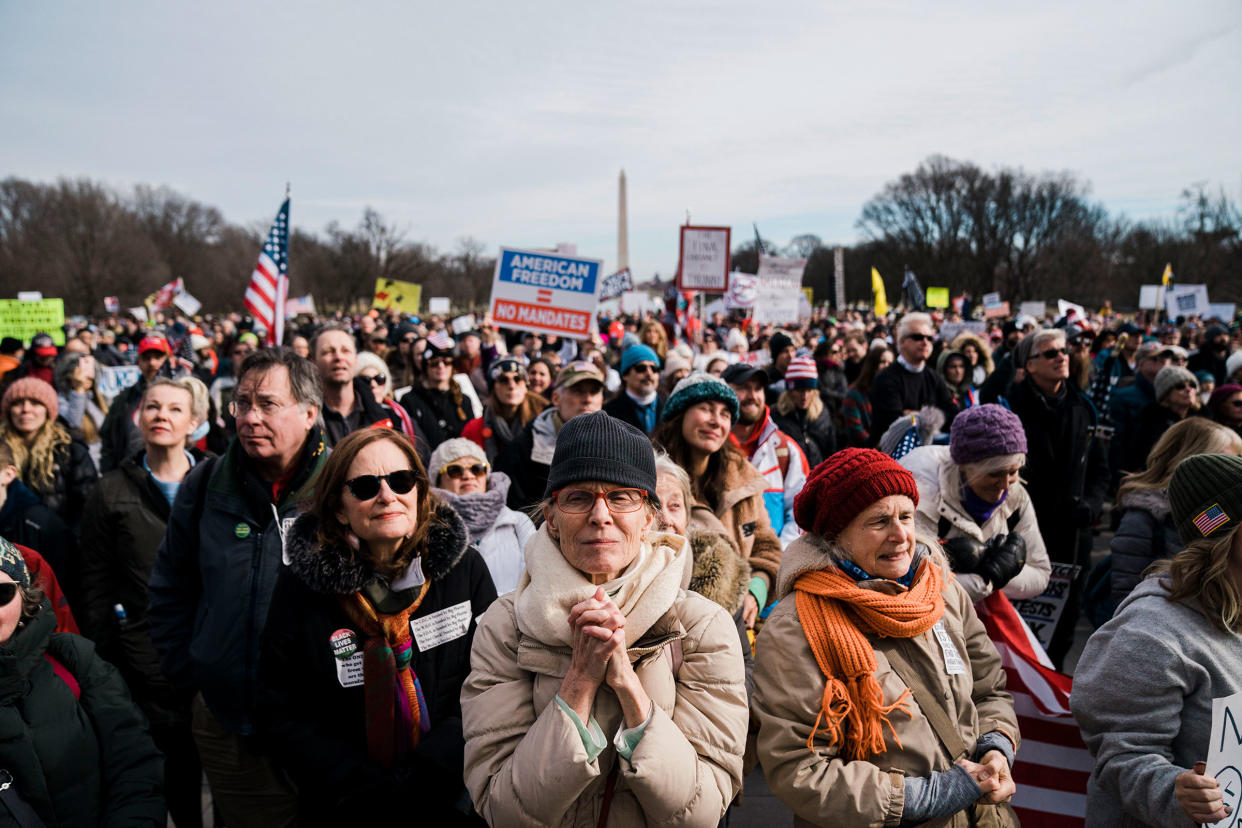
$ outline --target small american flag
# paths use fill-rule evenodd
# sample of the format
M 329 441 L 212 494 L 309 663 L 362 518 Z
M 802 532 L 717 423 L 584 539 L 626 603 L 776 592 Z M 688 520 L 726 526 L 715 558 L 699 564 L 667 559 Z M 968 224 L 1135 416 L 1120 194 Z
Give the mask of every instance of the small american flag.
M 244 306 L 266 330 L 266 345 L 278 345 L 283 338 L 284 306 L 288 291 L 288 223 L 290 200 L 288 195 L 282 204 L 272 225 L 259 256 L 244 298 Z
M 1210 536 L 1212 532 L 1221 526 L 1229 522 L 1230 518 L 1223 510 L 1219 504 L 1214 504 L 1210 508 L 1206 509 L 1193 519 L 1194 524 L 1204 537 Z
M 912 414 L 910 417 L 910 425 L 896 447 L 892 450 L 891 455 L 894 459 L 899 459 L 917 447 L 922 445 L 921 439 L 916 418 Z
M 445 330 L 441 329 L 434 332 L 427 337 L 427 341 L 436 348 L 441 350 L 454 348 L 455 341 L 449 336 Z

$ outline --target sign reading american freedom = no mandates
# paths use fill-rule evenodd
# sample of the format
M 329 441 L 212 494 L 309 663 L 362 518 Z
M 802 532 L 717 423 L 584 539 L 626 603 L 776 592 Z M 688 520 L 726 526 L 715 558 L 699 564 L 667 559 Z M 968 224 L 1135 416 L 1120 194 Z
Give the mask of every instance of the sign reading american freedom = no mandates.
M 562 256 L 554 253 L 506 248 L 501 247 L 496 266 L 491 295 L 491 314 L 495 324 L 511 329 L 586 338 L 594 328 L 602 260 Z

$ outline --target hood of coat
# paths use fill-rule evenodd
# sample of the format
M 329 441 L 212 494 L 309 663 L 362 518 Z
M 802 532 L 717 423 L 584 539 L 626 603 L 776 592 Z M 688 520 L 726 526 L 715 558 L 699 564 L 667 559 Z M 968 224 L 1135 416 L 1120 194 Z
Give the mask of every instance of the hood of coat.
M 367 564 L 356 557 L 351 549 L 337 545 L 322 544 L 318 537 L 319 520 L 316 515 L 305 513 L 297 518 L 286 534 L 286 549 L 290 568 L 306 586 L 316 592 L 330 594 L 349 594 L 359 590 L 368 583 L 381 578 Z M 460 560 L 469 544 L 469 533 L 460 516 L 449 505 L 437 504 L 435 516 L 421 553 L 423 574 L 431 581 L 440 580 L 447 576 Z
M 693 564 L 688 589 L 700 594 L 722 607 L 732 615 L 740 609 L 748 592 L 751 573 L 750 565 L 738 553 L 727 535 L 716 532 L 690 530 L 688 537 L 693 558 Z
M 1171 509 L 1168 497 L 1167 490 L 1153 489 L 1126 492 L 1119 500 L 1119 505 L 1124 509 L 1139 509 L 1149 512 L 1157 521 L 1162 521 L 1170 515 Z

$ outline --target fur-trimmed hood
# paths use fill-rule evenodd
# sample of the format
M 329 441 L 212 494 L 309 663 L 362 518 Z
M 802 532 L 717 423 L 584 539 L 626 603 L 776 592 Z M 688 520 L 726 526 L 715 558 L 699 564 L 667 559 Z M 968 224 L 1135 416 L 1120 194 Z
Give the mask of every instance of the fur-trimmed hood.
M 751 569 L 747 561 L 740 556 L 727 535 L 719 532 L 691 529 L 687 534 L 693 557 L 693 568 L 687 588 L 702 595 L 722 607 L 731 614 L 736 613 L 742 606 L 748 592 L 751 575 Z
M 297 518 L 286 534 L 286 550 L 290 568 L 307 587 L 316 592 L 331 594 L 347 594 L 356 592 L 368 583 L 383 578 L 354 555 L 352 549 L 322 545 L 317 536 L 319 525 L 318 516 L 305 512 Z M 449 506 L 439 502 L 421 554 L 422 571 L 428 580 L 436 581 L 445 578 L 461 559 L 469 543 L 469 533 L 460 516 Z
M 1172 513 L 1167 490 L 1155 489 L 1145 489 L 1125 493 L 1120 499 L 1119 505 L 1124 509 L 1139 509 L 1149 512 L 1157 521 L 1162 521 Z

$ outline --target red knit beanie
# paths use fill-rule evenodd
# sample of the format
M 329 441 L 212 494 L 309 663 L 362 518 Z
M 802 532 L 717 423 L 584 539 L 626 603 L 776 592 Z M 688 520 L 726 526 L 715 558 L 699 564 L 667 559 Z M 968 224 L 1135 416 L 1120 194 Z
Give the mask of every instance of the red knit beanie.
M 919 498 L 917 486 L 912 474 L 888 455 L 873 449 L 848 448 L 837 452 L 817 466 L 811 473 L 802 491 L 794 499 L 794 514 L 798 527 L 826 539 L 835 538 L 859 513 L 882 498 L 893 495 L 906 495 L 917 505 Z

